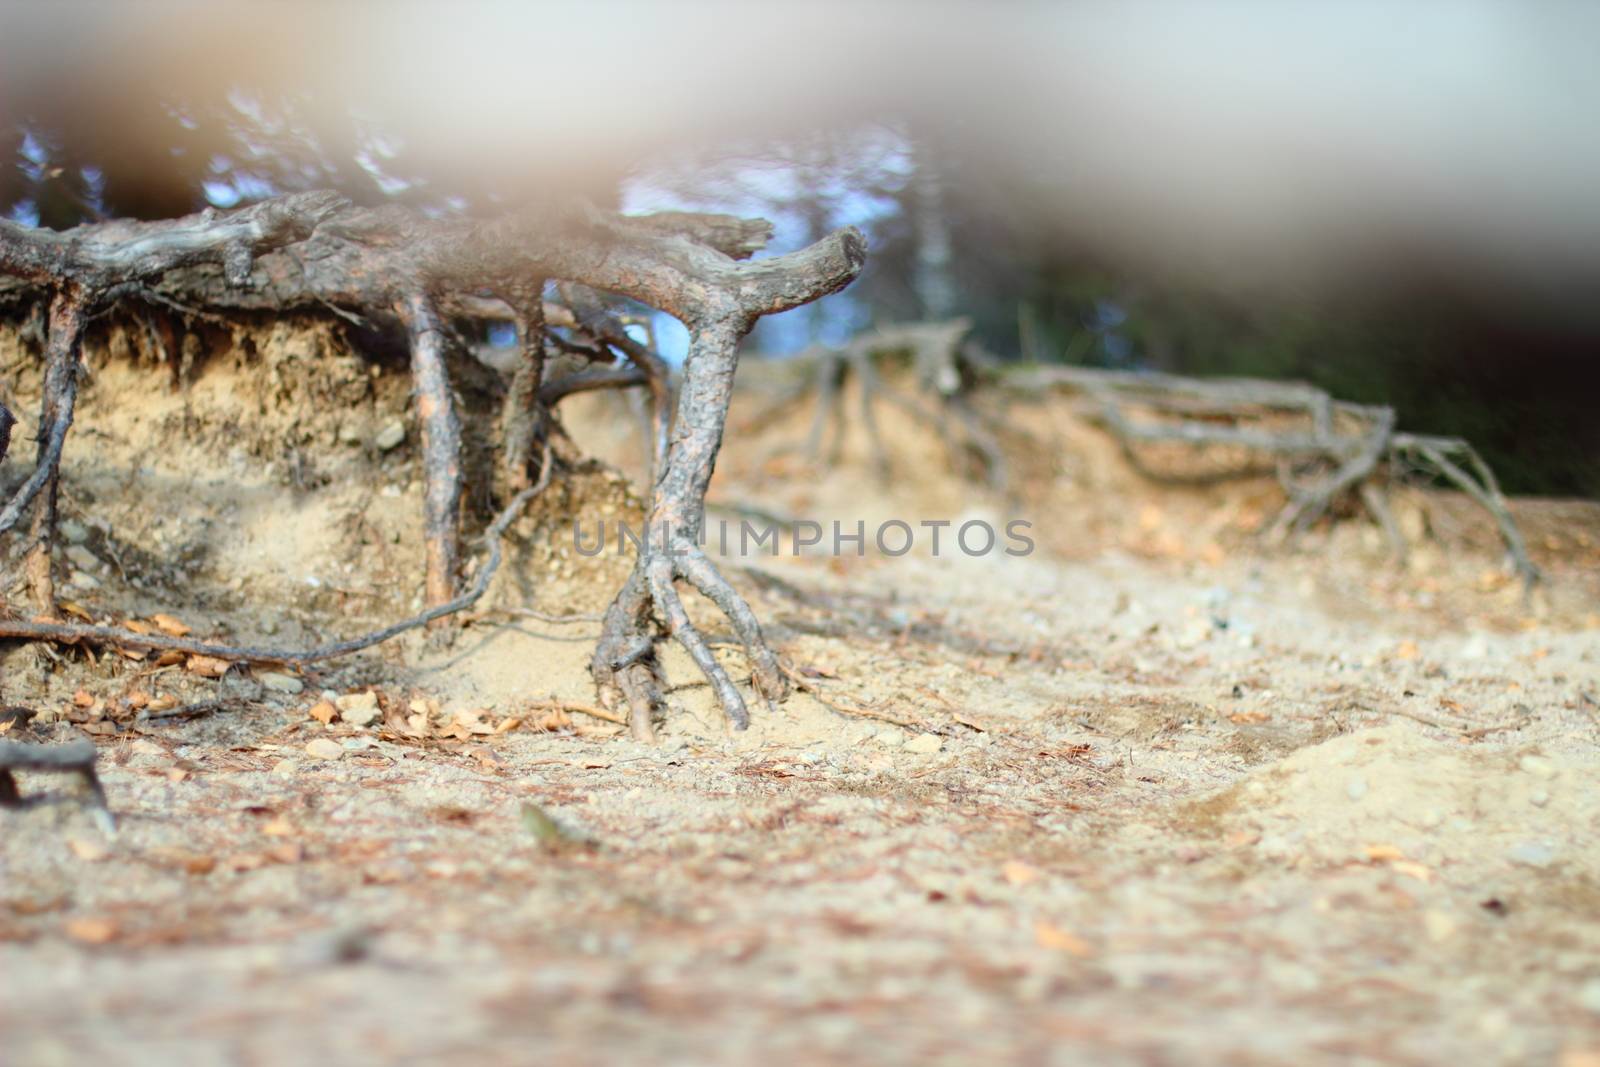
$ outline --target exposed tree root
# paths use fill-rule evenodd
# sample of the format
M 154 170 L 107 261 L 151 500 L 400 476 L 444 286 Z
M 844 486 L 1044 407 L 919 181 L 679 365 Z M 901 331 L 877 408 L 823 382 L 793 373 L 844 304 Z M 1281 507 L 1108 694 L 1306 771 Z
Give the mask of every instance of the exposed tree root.
M 115 832 L 115 822 L 108 805 L 106 795 L 96 770 L 96 748 L 92 741 L 80 740 L 62 744 L 44 744 L 0 740 L 0 808 L 28 808 L 60 799 L 48 796 L 22 796 L 12 773 L 18 771 L 34 771 L 74 773 L 80 776 L 89 794 L 89 805 L 102 829 L 109 834 Z
M 1194 483 L 1260 472 L 1257 464 L 1202 475 L 1169 473 L 1150 462 L 1142 446 L 1165 444 L 1224 447 L 1273 460 L 1288 501 L 1269 529 L 1274 538 L 1292 537 L 1322 519 L 1344 498 L 1353 498 L 1373 517 L 1398 555 L 1404 555 L 1404 540 L 1387 502 L 1387 485 L 1405 473 L 1444 480 L 1469 495 L 1494 518 L 1515 570 L 1529 587 L 1540 577 L 1491 470 L 1467 441 L 1396 432 L 1393 409 L 1338 401 L 1310 385 L 1247 379 L 1210 380 L 1082 367 L 1007 365 L 966 339 L 971 323 L 959 318 L 950 322 L 900 325 L 864 335 L 844 348 L 814 355 L 815 376 L 776 397 L 759 418 L 765 422 L 815 392 L 818 406 L 804 449 L 812 460 L 821 461 L 827 422 L 833 419 L 835 438 L 828 462 L 837 461 L 845 419 L 841 398 L 847 377 L 853 375 L 862 394 L 862 417 L 880 473 L 889 469 L 871 413 L 874 397 L 886 399 L 939 433 L 956 457 L 969 457 L 969 469 L 993 487 L 1005 485 L 1005 460 L 996 429 L 1001 421 L 981 411 L 976 401 L 985 393 L 1036 395 L 1062 389 L 1081 393 L 1091 402 L 1090 412 L 1115 436 L 1133 467 L 1156 481 Z M 908 362 L 919 390 L 913 396 L 884 383 L 882 365 L 893 358 Z
M 54 595 L 50 577 L 55 478 L 72 413 L 83 321 L 125 297 L 136 296 L 172 307 L 218 311 L 324 308 L 361 321 L 397 317 L 409 335 L 423 448 L 427 611 L 377 633 L 300 652 L 227 646 L 51 621 L 0 620 L 0 636 L 170 649 L 254 662 L 305 663 L 347 654 L 460 610 L 480 598 L 499 556 L 498 534 L 535 488 L 522 489 L 489 531 L 491 558 L 468 595 L 455 596 L 462 480 L 461 437 L 446 361 L 449 330 L 439 308 L 491 304 L 507 310 L 519 327 L 521 354 L 505 412 L 507 488 L 527 484 L 527 459 L 540 439 L 547 407 L 575 391 L 645 384 L 651 391 L 652 528 L 659 532 L 610 610 L 593 665 L 603 696 L 626 695 L 636 732 L 647 735 L 659 688 L 646 676 L 662 627 L 680 642 L 712 681 L 733 726 L 749 722 L 743 700 L 692 626 L 674 587 L 679 578 L 691 583 L 730 616 L 751 654 L 762 694 L 780 696 L 786 687 L 751 611 L 695 546 L 706 489 L 722 439 L 738 343 L 760 316 L 800 306 L 841 288 L 858 274 L 866 253 L 860 232 L 845 229 L 798 253 L 741 265 L 772 233 L 765 221 L 678 213 L 623 219 L 580 205 L 522 213 L 494 221 L 423 218 L 399 208 L 355 209 L 331 193 L 285 196 L 223 215 L 213 211 L 165 222 L 96 224 L 59 234 L 0 221 L 0 297 L 43 292 L 50 302 L 48 360 L 37 469 L 0 514 L 0 532 L 14 524 L 38 493 L 28 569 L 36 610 L 49 617 Z M 580 286 L 608 292 L 658 308 L 688 325 L 693 341 L 673 430 L 669 428 L 665 365 L 607 315 L 588 306 Z M 633 369 L 599 367 L 557 382 L 547 375 L 546 342 L 600 363 L 620 355 Z M 544 278 L 570 284 L 572 307 L 551 314 L 541 298 Z
M 822 348 L 797 358 L 811 373 L 773 399 L 752 422 L 764 424 L 815 395 L 815 407 L 809 431 L 800 449 L 810 463 L 837 465 L 851 421 L 845 401 L 852 379 L 857 392 L 859 422 L 867 436 L 873 468 L 881 481 L 887 482 L 894 470 L 877 423 L 876 410 L 879 401 L 888 402 L 930 428 L 946 443 L 953 468 L 992 489 L 1005 490 L 1008 480 L 1006 460 L 998 438 L 999 424 L 974 403 L 973 388 L 992 359 L 967 340 L 971 321 L 958 319 L 945 323 L 893 325 L 862 334 L 840 348 Z M 908 368 L 916 392 L 908 394 L 887 380 L 886 368 Z
M 1354 497 L 1384 532 L 1397 556 L 1405 553 L 1404 541 L 1386 500 L 1390 482 L 1409 473 L 1442 479 L 1466 493 L 1493 517 L 1515 571 L 1529 588 L 1540 578 L 1492 471 L 1466 440 L 1397 433 L 1393 408 L 1341 402 L 1309 385 L 1243 379 L 1209 380 L 1059 366 L 1021 368 L 1000 372 L 1000 382 L 1012 389 L 1067 388 L 1083 392 L 1093 403 L 1092 413 L 1111 431 L 1134 466 L 1151 477 L 1163 478 L 1145 459 L 1138 446 L 1172 442 L 1198 446 L 1222 446 L 1274 458 L 1287 501 L 1269 529 L 1272 537 L 1292 537 L 1327 515 L 1341 498 Z M 1143 418 L 1129 415 L 1142 408 Z

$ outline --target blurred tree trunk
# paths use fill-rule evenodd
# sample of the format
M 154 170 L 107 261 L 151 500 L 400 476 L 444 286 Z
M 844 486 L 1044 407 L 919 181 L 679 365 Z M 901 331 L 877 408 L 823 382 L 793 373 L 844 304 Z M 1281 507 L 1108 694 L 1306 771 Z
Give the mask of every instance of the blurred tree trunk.
M 911 205 L 915 250 L 913 284 L 922 319 L 933 322 L 943 321 L 951 317 L 955 309 L 956 295 L 952 272 L 952 232 L 947 210 L 943 178 L 936 149 L 926 137 L 912 140 L 914 159 Z

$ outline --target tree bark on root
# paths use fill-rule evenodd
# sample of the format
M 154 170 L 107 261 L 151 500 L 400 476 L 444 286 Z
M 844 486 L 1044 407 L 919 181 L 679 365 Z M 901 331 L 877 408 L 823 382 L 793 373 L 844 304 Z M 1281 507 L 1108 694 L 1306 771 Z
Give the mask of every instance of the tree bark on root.
M 428 295 L 415 291 L 398 304 L 397 310 L 409 336 L 416 405 L 421 433 L 424 498 L 425 579 L 425 605 L 433 608 L 454 598 L 459 550 L 459 512 L 462 495 L 461 426 L 445 361 L 445 328 Z
M 972 403 L 972 394 L 989 359 L 965 339 L 971 327 L 970 320 L 958 319 L 948 322 L 889 325 L 861 335 L 839 348 L 823 348 L 799 359 L 813 361 L 815 369 L 809 379 L 777 396 L 753 422 L 763 424 L 815 393 L 815 407 L 809 431 L 800 449 L 812 464 L 838 465 L 850 420 L 844 399 L 852 378 L 859 394 L 859 421 L 867 436 L 871 464 L 881 483 L 888 483 L 894 467 L 877 423 L 876 408 L 880 400 L 888 401 L 931 429 L 944 441 L 954 468 L 989 488 L 1004 491 L 1008 485 L 1007 464 L 994 421 Z M 879 364 L 900 359 L 910 370 L 916 389 L 910 394 L 885 381 Z
M 750 717 L 742 695 L 690 620 L 674 585 L 678 580 L 687 580 L 730 618 L 751 660 L 756 690 L 769 701 L 787 696 L 787 686 L 751 609 L 698 548 L 705 498 L 724 431 L 737 359 L 737 345 L 754 321 L 734 302 L 693 330 L 671 445 L 655 484 L 649 516 L 634 571 L 607 612 L 591 667 L 606 706 L 626 703 L 632 735 L 644 741 L 653 737 L 652 716 L 661 699 L 654 658 L 652 616 L 656 615 L 710 681 L 731 727 L 746 729 Z
M 522 322 L 525 367 L 543 359 L 534 321 L 542 278 L 565 281 L 631 298 L 675 316 L 690 329 L 692 345 L 673 429 L 667 432 L 665 368 L 618 327 L 576 322 L 631 360 L 656 402 L 651 526 L 658 532 L 609 610 L 593 669 L 604 698 L 627 700 L 635 732 L 646 733 L 661 690 L 652 677 L 654 644 L 665 632 L 682 644 L 715 687 L 730 722 L 739 729 L 749 722 L 744 700 L 689 620 L 675 586 L 681 579 L 703 592 L 729 617 L 751 656 L 758 691 L 769 698 L 783 695 L 786 686 L 752 612 L 696 545 L 707 486 L 723 436 L 738 343 L 760 316 L 807 304 L 850 283 L 863 266 L 866 244 L 858 231 L 846 228 L 797 253 L 742 264 L 771 234 L 766 222 L 679 213 L 637 219 L 608 215 L 583 205 L 526 212 L 491 221 L 422 218 L 398 207 L 355 209 L 330 193 L 286 196 L 226 214 L 211 211 L 167 222 L 95 224 L 59 235 L 0 222 L 0 297 L 26 289 L 52 293 L 52 346 L 57 380 L 70 381 L 81 329 L 56 336 L 56 309 L 95 310 L 131 294 L 175 306 L 219 311 L 324 308 L 345 315 L 395 314 L 410 335 L 423 454 L 429 619 L 455 610 L 456 526 L 461 491 L 460 426 L 450 389 L 439 305 L 481 300 L 484 293 L 512 293 Z M 0 635 L 109 641 L 133 647 L 165 647 L 167 642 L 106 628 L 0 621 Z M 41 443 L 40 468 L 0 515 L 14 523 L 32 496 L 52 480 L 60 448 Z M 347 642 L 300 654 L 204 645 L 230 658 L 303 662 L 356 650 Z M 64 385 L 47 391 L 47 442 L 64 438 L 72 407 Z M 534 405 L 578 389 L 631 384 L 635 376 L 612 375 L 532 395 Z M 516 388 L 511 420 L 525 416 L 532 372 Z M 48 536 L 54 512 L 42 507 L 35 528 Z
M 1031 393 L 1064 388 L 1082 392 L 1093 404 L 1092 414 L 1114 435 L 1133 466 L 1149 477 L 1161 478 L 1138 453 L 1140 444 L 1167 442 L 1204 446 L 1226 446 L 1277 458 L 1279 479 L 1288 501 L 1270 526 L 1270 536 L 1290 539 L 1326 515 L 1341 497 L 1353 495 L 1384 533 L 1398 559 L 1404 557 L 1406 545 L 1387 503 L 1387 483 L 1395 468 L 1407 465 L 1458 487 L 1489 513 L 1500 533 L 1510 564 L 1529 590 L 1541 579 L 1492 471 L 1466 440 L 1398 433 L 1393 408 L 1340 402 L 1310 385 L 1246 379 L 1209 380 L 1078 367 L 1052 366 L 996 370 L 996 380 L 1002 387 Z M 1265 428 L 1250 423 L 1288 415 L 1303 423 L 1295 428 Z M 1140 420 L 1130 419 L 1127 409 L 1142 407 L 1157 417 Z M 1308 466 L 1326 473 L 1301 474 Z
M 45 744 L 0 740 L 0 808 L 28 808 L 56 799 L 46 796 L 22 796 L 13 775 L 14 771 L 37 771 L 75 773 L 82 779 L 90 797 L 90 807 L 103 830 L 109 834 L 115 831 L 115 822 L 108 805 L 106 795 L 96 770 L 97 751 L 92 741 L 80 740 L 62 744 Z

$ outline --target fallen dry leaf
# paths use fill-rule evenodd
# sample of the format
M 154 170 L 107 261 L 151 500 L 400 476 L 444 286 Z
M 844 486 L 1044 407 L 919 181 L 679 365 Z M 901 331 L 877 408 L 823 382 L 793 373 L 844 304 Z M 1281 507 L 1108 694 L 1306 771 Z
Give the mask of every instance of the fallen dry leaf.
M 157 667 L 164 667 L 177 665 L 183 663 L 186 657 L 184 652 L 174 650 L 169 650 L 161 653 L 154 662 Z
M 76 690 L 72 698 L 72 702 L 76 707 L 83 708 L 90 708 L 95 702 L 95 697 L 84 689 L 81 688 Z
M 176 848 L 164 848 L 150 852 L 151 858 L 162 865 L 179 868 L 192 875 L 204 875 L 214 870 L 218 862 L 214 856 L 198 853 Z
M 115 920 L 104 917 L 82 917 L 68 920 L 63 927 L 68 938 L 87 944 L 105 944 L 115 939 L 119 932 L 119 927 Z
M 229 661 L 213 657 L 198 655 L 189 656 L 184 668 L 191 673 L 210 678 L 220 678 L 227 672 L 231 665 Z
M 87 623 L 93 623 L 94 619 L 91 613 L 78 603 L 73 601 L 62 601 L 59 606 L 62 613 L 76 617 Z
M 298 843 L 285 843 L 269 849 L 265 854 L 266 858 L 276 863 L 286 865 L 300 862 L 304 857 L 304 847 Z
M 192 633 L 192 629 L 187 625 L 177 618 L 169 614 L 161 613 L 151 616 L 151 621 L 164 634 L 174 637 L 184 637 Z
M 1016 886 L 1026 885 L 1035 881 L 1040 877 L 1040 871 L 1031 865 L 1018 861 L 1013 860 L 1005 863 L 1002 868 L 1002 873 L 1007 882 Z
M 147 706 L 149 711 L 164 711 L 178 706 L 179 701 L 175 695 L 171 694 L 161 694 L 149 702 Z
M 1229 721 L 1236 724 L 1257 724 L 1270 721 L 1270 714 L 1257 710 L 1235 712 L 1228 716 Z
M 86 862 L 96 862 L 104 859 L 109 853 L 108 849 L 101 843 L 79 838 L 70 838 L 67 843 L 69 848 L 77 858 Z
M 469 755 L 476 759 L 483 768 L 492 770 L 505 765 L 505 761 L 492 750 L 483 745 L 475 745 L 464 749 L 465 754 Z
M 1414 861 L 1398 859 L 1390 862 L 1389 867 L 1396 872 L 1426 884 L 1433 881 L 1433 872 L 1425 866 Z
M 1094 949 L 1087 942 L 1075 935 L 1047 921 L 1041 921 L 1035 924 L 1034 930 L 1036 942 L 1042 947 L 1056 951 L 1060 951 L 1079 958 L 1086 958 L 1094 955 Z
M 1403 660 L 1416 660 L 1420 655 L 1420 649 L 1414 641 L 1406 640 L 1400 643 L 1395 652 L 1396 657 Z
M 547 732 L 555 732 L 571 726 L 571 718 L 559 708 L 555 708 L 542 715 L 536 724 L 537 729 Z
M 291 837 L 297 832 L 295 827 L 286 819 L 280 816 L 266 823 L 260 830 L 265 835 L 279 837 Z
M 1404 852 L 1399 848 L 1391 844 L 1375 844 L 1367 846 L 1366 851 L 1369 860 L 1376 862 L 1399 860 L 1404 860 Z
M 322 700 L 312 706 L 308 711 L 308 716 L 328 726 L 338 714 L 336 706 L 330 701 Z
M 125 628 L 134 633 L 147 636 L 157 632 L 155 627 L 149 623 L 140 620 L 130 619 L 125 622 Z

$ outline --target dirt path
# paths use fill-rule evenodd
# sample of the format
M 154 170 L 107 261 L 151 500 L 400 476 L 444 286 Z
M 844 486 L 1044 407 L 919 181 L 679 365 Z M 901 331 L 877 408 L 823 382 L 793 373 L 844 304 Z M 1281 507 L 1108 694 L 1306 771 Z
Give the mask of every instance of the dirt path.
M 1529 618 L 1477 556 L 1397 572 L 1333 539 L 1322 556 L 1102 551 L 977 559 L 760 560 L 739 580 L 810 687 L 730 738 L 684 656 L 667 654 L 674 706 L 657 748 L 637 747 L 612 726 L 535 700 L 591 701 L 585 662 L 593 626 L 481 615 L 449 650 L 414 642 L 305 679 L 254 680 L 245 709 L 164 725 L 122 714 L 132 694 L 213 692 L 217 683 L 172 670 L 8 652 L 4 697 L 102 728 L 107 786 L 123 825 L 110 840 L 71 804 L 0 818 L 0 1064 L 406 1062 L 471 1053 L 472 1062 L 940 1062 L 1600 1064 L 1600 630 L 1589 586 L 1558 575 L 1554 608 Z M 122 454 L 150 430 L 103 423 L 102 467 L 79 457 L 68 510 L 86 525 L 75 588 L 90 608 L 143 612 L 184 604 L 190 621 L 283 640 L 402 609 L 412 586 L 369 608 L 365 599 L 414 563 L 406 465 L 384 454 L 306 494 L 187 486 L 177 477 L 196 457 Z M 605 599 L 610 562 L 575 558 L 558 539 L 520 550 L 495 603 L 589 612 Z M 722 498 L 782 510 L 855 500 L 876 509 L 961 503 L 948 486 L 912 502 L 837 478 L 779 490 L 732 463 Z M 1131 525 L 1159 548 L 1164 529 L 1194 529 L 1173 501 L 1127 501 Z M 135 588 L 104 558 L 141 543 L 168 563 Z M 381 698 L 372 725 L 312 717 L 323 698 L 344 696 L 356 720 L 366 691 Z M 571 491 L 625 515 L 604 477 Z
M 865 600 L 897 587 L 896 617 L 940 616 L 938 639 L 792 637 L 789 648 L 838 699 L 927 724 L 924 731 L 834 713 L 802 694 L 734 741 L 723 737 L 694 688 L 656 751 L 623 740 L 510 733 L 455 752 L 411 748 L 305 718 L 311 694 L 113 745 L 107 785 L 124 815 L 121 835 L 107 843 L 73 810 L 5 816 L 0 969 L 12 979 L 0 1010 L 7 1062 L 377 1060 L 491 1050 L 502 1060 L 747 1062 L 761 1051 L 826 1062 L 945 1061 L 1001 1056 L 1106 1062 L 1554 1062 L 1600 1046 L 1600 802 L 1596 790 L 1596 642 L 1592 632 L 1410 638 L 1249 591 L 1264 580 L 1200 585 L 1128 560 L 970 562 L 955 581 L 933 560 L 884 563 L 852 589 Z M 595 846 L 542 849 L 521 811 L 531 801 Z M 1471 742 L 1400 715 L 1450 720 L 1457 704 L 1486 725 L 1524 724 Z M 1051 647 L 1036 663 L 961 647 L 965 632 Z M 334 762 L 308 758 L 304 745 L 330 734 L 348 751 Z

